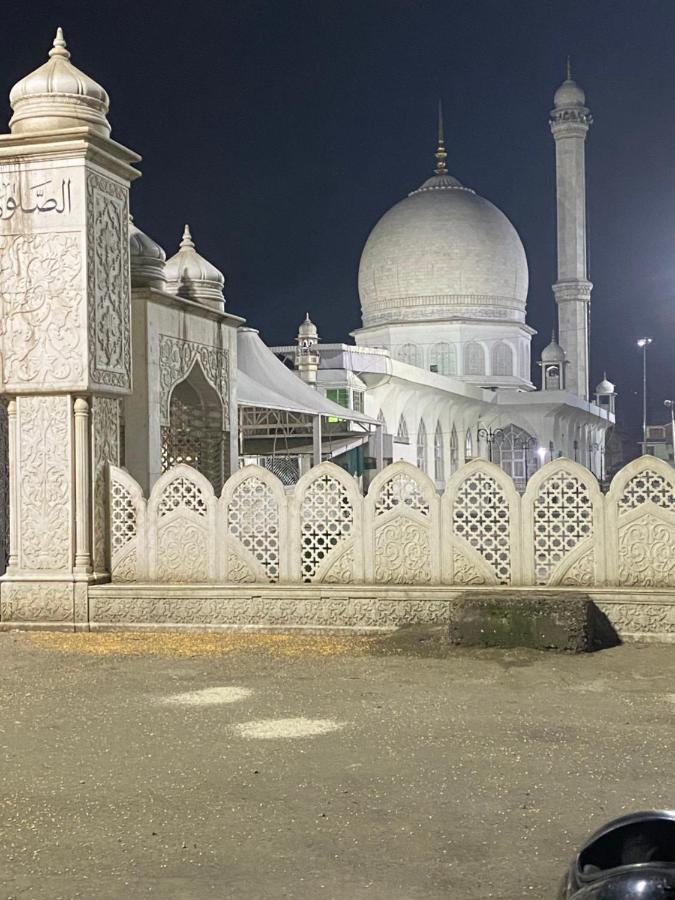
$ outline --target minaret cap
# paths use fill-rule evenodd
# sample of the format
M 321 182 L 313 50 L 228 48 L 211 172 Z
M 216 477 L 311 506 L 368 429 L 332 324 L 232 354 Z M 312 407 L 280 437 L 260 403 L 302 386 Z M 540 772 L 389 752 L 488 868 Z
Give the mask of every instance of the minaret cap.
M 312 338 L 318 340 L 318 331 L 316 326 L 310 318 L 307 312 L 305 318 L 299 327 L 298 334 L 298 338 Z
M 31 133 L 89 126 L 91 130 L 107 137 L 110 133 L 110 126 L 106 117 L 109 107 L 109 99 L 105 90 L 95 81 L 72 64 L 61 27 L 58 27 L 48 61 L 15 84 L 10 93 L 10 103 L 14 113 L 10 122 L 10 130 L 16 134 Z
M 572 78 L 572 74 L 570 57 L 568 56 L 566 62 L 566 78 L 554 94 L 554 105 L 556 108 L 567 107 L 583 107 L 585 103 L 585 94 L 583 90 Z

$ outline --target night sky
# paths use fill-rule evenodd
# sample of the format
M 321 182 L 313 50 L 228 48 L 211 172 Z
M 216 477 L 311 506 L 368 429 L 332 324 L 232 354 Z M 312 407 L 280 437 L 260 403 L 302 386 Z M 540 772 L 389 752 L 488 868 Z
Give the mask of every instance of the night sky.
M 246 0 L 242 2 L 55 2 L 3 3 L 2 93 L 45 60 L 57 25 L 62 25 L 74 62 L 110 92 L 113 138 L 141 153 L 144 176 L 131 189 L 135 222 L 173 254 L 185 221 L 190 223 L 198 250 L 225 271 L 228 310 L 246 317 L 268 343 L 289 343 L 307 309 L 325 341 L 342 340 L 360 323 L 357 283 L 358 260 L 366 237 L 380 215 L 432 173 L 437 98 L 444 99 L 449 172 L 500 207 L 517 227 L 526 248 L 530 270 L 528 321 L 539 333 L 533 341 L 533 361 L 549 338 L 555 311 L 550 284 L 555 278 L 554 146 L 546 119 L 568 55 L 594 118 L 587 149 L 591 279 L 593 283 L 591 385 L 606 373 L 618 386 L 620 415 L 628 425 L 640 422 L 641 358 L 634 341 L 643 333 L 655 338 L 650 354 L 650 418 L 664 420 L 663 400 L 675 393 L 675 2 L 664 0 L 553 2 L 549 0 L 478 0 L 438 3 L 421 0 Z M 5 99 L 4 122 L 11 115 Z

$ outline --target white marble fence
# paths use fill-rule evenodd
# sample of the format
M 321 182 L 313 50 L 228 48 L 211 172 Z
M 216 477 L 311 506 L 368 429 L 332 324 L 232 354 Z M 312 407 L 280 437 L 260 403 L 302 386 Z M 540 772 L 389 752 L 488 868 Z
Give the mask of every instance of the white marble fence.
M 256 466 L 246 466 L 229 479 L 218 498 L 203 475 L 182 464 L 163 474 L 146 501 L 137 483 L 122 469 L 110 467 L 111 565 L 113 582 L 264 584 L 526 585 L 656 588 L 675 587 L 675 472 L 666 463 L 645 455 L 622 468 L 604 496 L 592 472 L 569 459 L 559 459 L 545 465 L 530 480 L 522 497 L 500 467 L 477 459 L 458 469 L 440 497 L 432 481 L 420 470 L 404 461 L 392 464 L 377 476 L 364 498 L 352 476 L 330 462 L 323 463 L 304 475 L 289 493 L 272 473 Z

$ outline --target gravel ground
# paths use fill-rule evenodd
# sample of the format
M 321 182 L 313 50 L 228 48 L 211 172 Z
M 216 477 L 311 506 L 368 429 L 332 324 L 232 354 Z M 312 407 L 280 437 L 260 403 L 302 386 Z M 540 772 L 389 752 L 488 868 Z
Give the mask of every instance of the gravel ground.
M 435 636 L 412 631 L 389 639 L 275 635 L 122 635 L 20 633 L 0 634 L 2 702 L 0 706 L 2 899 L 137 898 L 277 898 L 510 900 L 525 897 L 551 900 L 575 846 L 593 827 L 628 810 L 675 805 L 674 745 L 675 646 L 627 646 L 583 656 L 514 651 L 446 649 Z

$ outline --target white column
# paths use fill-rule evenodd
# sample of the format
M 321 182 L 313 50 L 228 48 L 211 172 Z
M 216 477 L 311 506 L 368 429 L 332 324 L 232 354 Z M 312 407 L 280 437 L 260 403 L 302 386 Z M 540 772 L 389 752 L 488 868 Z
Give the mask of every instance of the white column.
M 17 486 L 16 482 L 18 469 L 17 444 L 17 408 L 16 399 L 11 399 L 8 404 L 8 452 L 9 474 L 9 546 L 7 566 L 8 570 L 18 567 L 18 517 Z
M 555 107 L 550 114 L 550 125 L 556 148 L 557 241 L 558 271 L 553 290 L 558 308 L 559 342 L 566 354 L 567 364 L 565 376 L 566 389 L 588 400 L 589 359 L 589 325 L 590 303 L 592 285 L 587 276 L 586 180 L 585 175 L 585 139 L 592 120 L 589 110 L 584 106 L 585 100 L 583 92 L 569 77 L 556 92 Z
M 88 574 L 92 572 L 91 553 L 91 489 L 90 466 L 89 415 L 89 404 L 85 398 L 76 398 L 74 405 L 75 427 L 75 493 L 76 497 L 75 510 L 75 572 Z
M 313 465 L 319 465 L 322 460 L 322 431 L 321 416 L 319 414 L 313 418 Z

